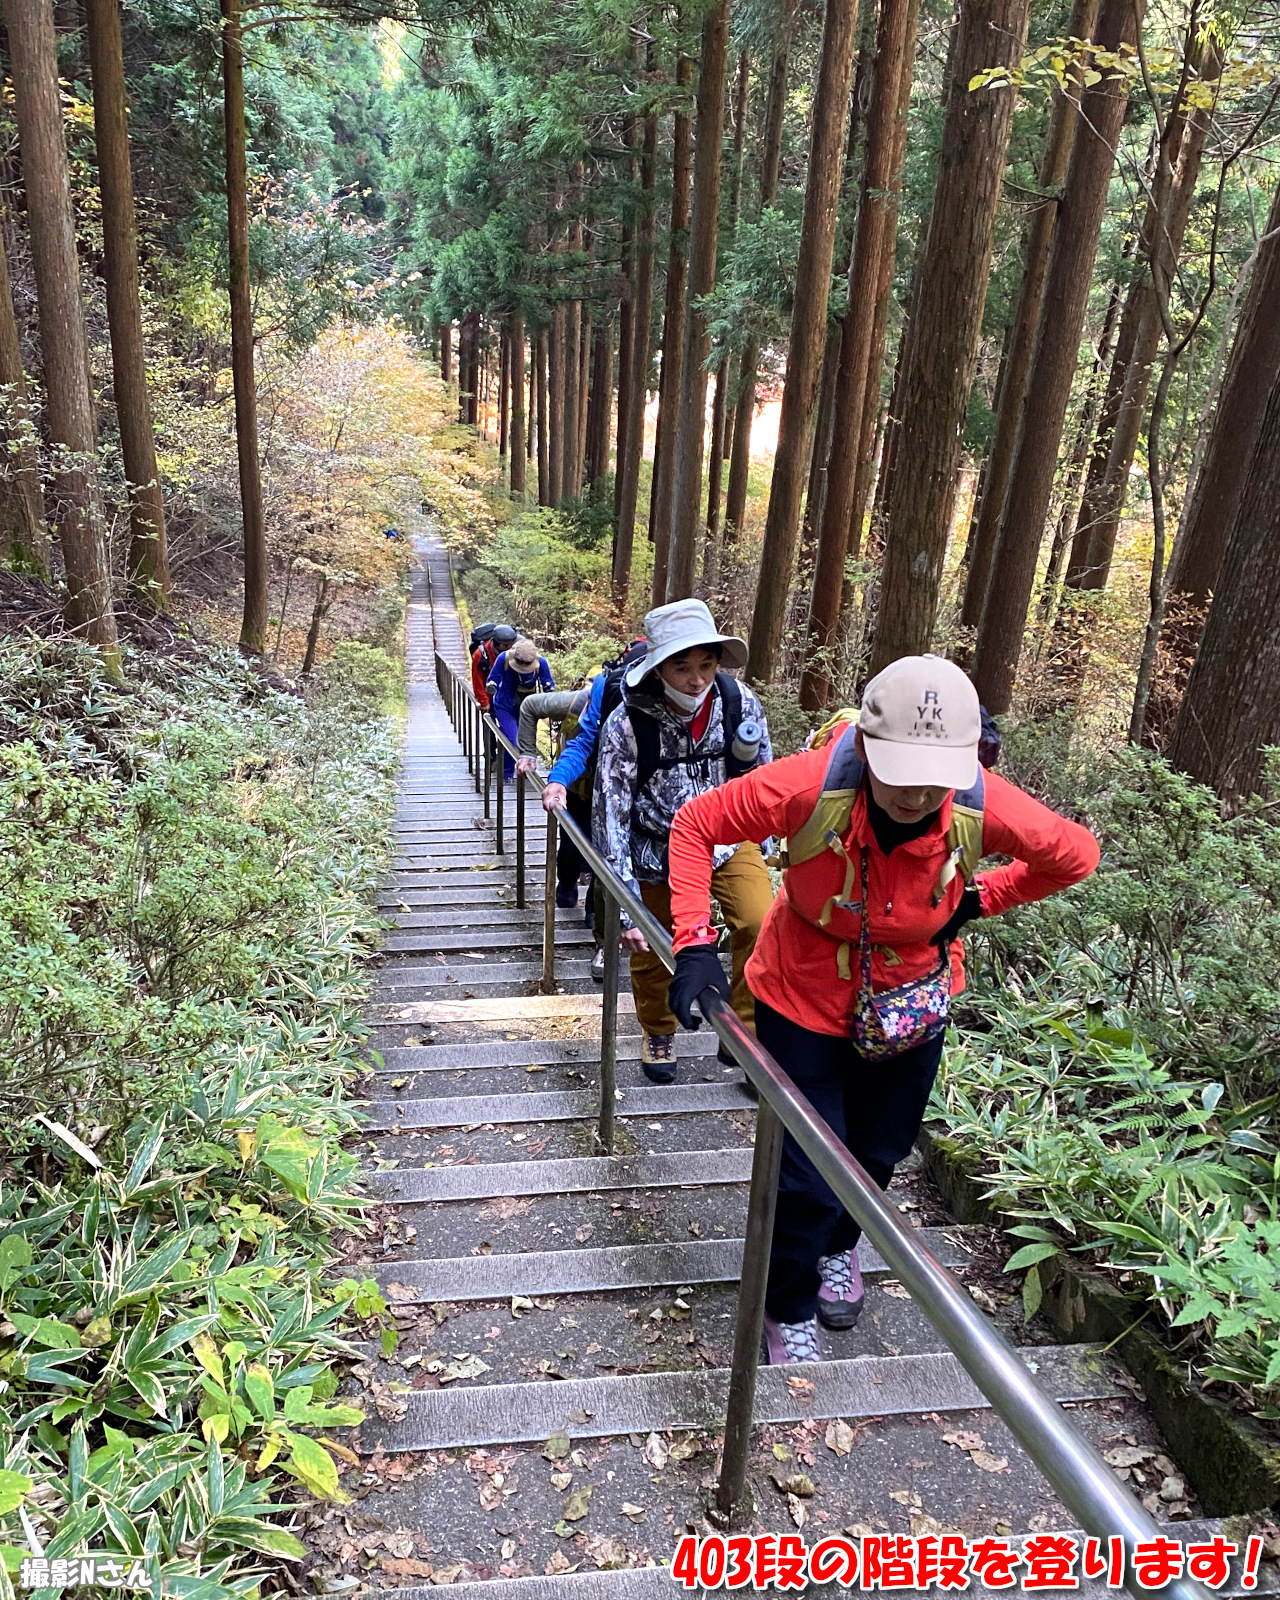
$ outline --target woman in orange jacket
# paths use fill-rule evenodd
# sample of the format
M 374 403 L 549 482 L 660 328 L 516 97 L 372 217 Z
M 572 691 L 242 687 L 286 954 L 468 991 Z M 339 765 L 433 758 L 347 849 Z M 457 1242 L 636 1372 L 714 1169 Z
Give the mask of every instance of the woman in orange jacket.
M 902 657 L 868 683 L 856 725 L 845 721 L 822 746 L 773 763 L 688 801 L 675 816 L 669 851 L 676 966 L 668 1000 L 684 1027 L 698 1027 L 692 1001 L 709 986 L 729 995 L 708 912 L 713 852 L 718 844 L 780 836 L 787 840 L 782 891 L 769 910 L 746 970 L 760 1040 L 882 1189 L 915 1144 L 941 1057 L 950 998 L 964 987 L 963 952 L 955 938 L 962 925 L 1067 888 L 1093 872 L 1100 855 L 1089 830 L 1059 815 L 977 762 L 982 719 L 976 691 L 960 668 L 938 656 Z M 862 1310 L 862 1286 L 856 1251 L 860 1230 L 789 1135 L 785 1136 L 765 1316 L 766 1355 L 773 1364 L 821 1359 L 818 1325 L 850 1329 Z M 997 853 L 1011 860 L 975 878 L 978 860 Z

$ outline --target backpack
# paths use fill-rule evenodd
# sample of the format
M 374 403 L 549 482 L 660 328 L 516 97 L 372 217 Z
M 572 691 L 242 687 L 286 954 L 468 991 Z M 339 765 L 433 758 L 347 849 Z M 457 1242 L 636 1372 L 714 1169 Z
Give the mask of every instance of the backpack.
M 783 845 L 783 863 L 788 867 L 810 861 L 842 839 L 849 827 L 852 810 L 866 770 L 856 753 L 854 738 L 857 714 L 845 708 L 815 735 L 815 747 L 829 745 L 831 751 L 821 793 L 811 815 Z M 937 906 L 958 870 L 965 882 L 970 883 L 983 854 L 984 770 L 980 763 L 974 784 L 967 790 L 954 792 L 946 838 L 949 852 L 932 895 Z M 843 722 L 844 730 L 833 738 L 832 733 Z
M 499 624 L 493 623 L 485 623 L 472 628 L 469 645 L 469 654 L 474 655 L 481 645 L 488 643 Z
M 625 687 L 625 673 L 640 658 L 640 654 L 629 656 L 629 651 L 613 661 L 603 663 L 601 671 L 606 676 L 598 720 L 596 741 L 589 758 L 581 781 L 589 793 L 594 780 L 599 750 L 599 736 L 610 716 L 623 702 Z
M 630 719 L 637 745 L 637 760 L 636 793 L 645 788 L 656 773 L 707 759 L 690 751 L 688 755 L 666 758 L 660 757 L 661 736 L 659 724 L 654 718 L 641 714 Z M 752 768 L 756 762 L 744 763 L 734 757 L 732 747 L 742 716 L 742 696 L 739 681 L 722 671 L 717 672 L 715 682 L 723 701 L 724 753 L 727 780 L 739 776 Z

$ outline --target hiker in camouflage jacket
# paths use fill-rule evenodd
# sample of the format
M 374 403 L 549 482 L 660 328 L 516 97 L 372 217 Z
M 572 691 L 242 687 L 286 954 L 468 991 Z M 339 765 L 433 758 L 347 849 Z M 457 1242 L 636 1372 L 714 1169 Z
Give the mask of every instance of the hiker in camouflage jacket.
M 763 711 L 754 692 L 723 670 L 745 664 L 745 642 L 719 633 L 704 603 L 686 599 L 657 609 L 646 617 L 647 656 L 626 673 L 623 703 L 609 716 L 601 732 L 592 816 L 593 841 L 617 874 L 665 927 L 670 928 L 670 892 L 667 882 L 668 841 L 673 821 L 682 804 L 773 758 Z M 759 842 L 749 841 L 717 848 L 712 887 L 731 935 L 735 1005 L 746 1024 L 752 1024 L 755 1006 L 742 974 L 773 895 Z M 650 1082 L 671 1083 L 676 1075 L 674 1039 L 677 1022 L 665 999 L 668 980 L 666 968 L 624 913 L 623 943 L 630 955 L 632 992 L 642 1030 L 641 1065 Z

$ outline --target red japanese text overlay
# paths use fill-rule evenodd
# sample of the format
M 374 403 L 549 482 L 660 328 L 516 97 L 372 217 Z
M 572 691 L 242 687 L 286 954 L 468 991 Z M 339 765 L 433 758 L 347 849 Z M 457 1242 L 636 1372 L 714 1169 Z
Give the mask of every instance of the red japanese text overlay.
M 1048 1533 L 1027 1536 L 1020 1541 L 995 1537 L 967 1538 L 959 1534 L 830 1536 L 808 1545 L 798 1534 L 769 1534 L 685 1536 L 678 1545 L 671 1569 L 674 1584 L 685 1589 L 803 1591 L 815 1586 L 868 1590 L 966 1590 L 972 1584 L 989 1589 L 1072 1590 L 1088 1579 L 1119 1590 L 1124 1584 L 1127 1552 L 1119 1535 L 1105 1539 Z M 1240 1546 L 1218 1535 L 1200 1543 L 1160 1537 L 1135 1543 L 1128 1560 L 1140 1586 L 1157 1591 L 1185 1575 L 1216 1591 L 1227 1581 Z M 1239 1581 L 1244 1589 L 1255 1588 L 1263 1541 L 1259 1535 L 1249 1537 Z

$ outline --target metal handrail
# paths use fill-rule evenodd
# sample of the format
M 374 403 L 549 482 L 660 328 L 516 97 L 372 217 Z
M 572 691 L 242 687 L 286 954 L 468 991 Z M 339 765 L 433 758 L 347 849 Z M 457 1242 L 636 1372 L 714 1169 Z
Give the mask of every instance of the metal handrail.
M 758 1091 L 760 1097 L 723 1457 L 712 1513 L 726 1526 L 748 1509 L 745 1480 L 783 1130 L 789 1132 L 931 1322 L 945 1343 L 1087 1533 L 1103 1539 L 1120 1534 L 1131 1558 L 1134 1544 L 1162 1537 L 1163 1530 L 1073 1426 L 998 1329 L 984 1317 L 968 1293 L 887 1200 L 875 1182 L 718 993 L 709 987 L 697 999 L 699 1010 Z M 556 807 L 559 822 L 598 877 L 613 913 L 605 930 L 606 975 L 612 958 L 616 993 L 618 908 L 624 904 L 629 918 L 670 971 L 676 964 L 668 934 L 567 814 Z M 1184 1577 L 1162 1591 L 1176 1600 L 1209 1600 L 1204 1587 Z M 553 819 L 549 814 L 546 899 L 554 899 Z M 490 736 L 518 761 L 519 753 L 491 717 L 482 719 Z M 1131 1559 L 1126 1563 L 1126 1585 L 1136 1597 L 1150 1596 L 1135 1580 Z M 602 1059 L 602 1120 L 607 1086 L 611 1121 L 614 1084 L 607 1081 Z M 437 672 L 453 670 L 437 655 Z M 547 781 L 535 772 L 535 787 L 543 789 Z M 602 1016 L 602 1058 L 607 1018 Z

